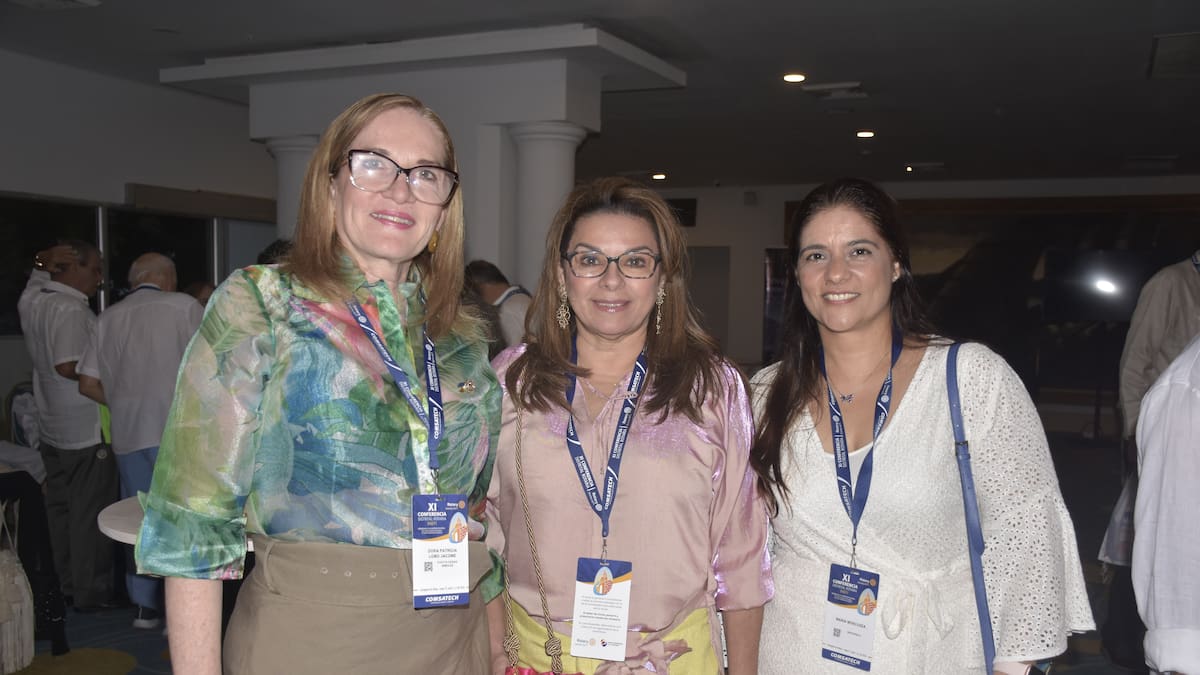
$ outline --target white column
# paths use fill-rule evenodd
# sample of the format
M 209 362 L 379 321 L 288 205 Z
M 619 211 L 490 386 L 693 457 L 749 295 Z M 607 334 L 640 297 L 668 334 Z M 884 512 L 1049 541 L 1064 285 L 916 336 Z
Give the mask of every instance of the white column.
M 276 200 L 277 206 L 277 236 L 282 239 L 291 239 L 298 217 L 300 193 L 307 166 L 318 141 L 318 137 L 314 135 L 299 135 L 301 136 L 275 137 L 265 139 L 267 147 L 275 161 L 277 176 Z
M 576 149 L 587 133 L 581 126 L 565 121 L 520 122 L 510 126 L 509 131 L 516 147 L 517 224 L 516 261 L 511 280 L 531 289 L 536 285 L 542 265 L 546 236 L 553 218 L 566 196 L 574 186 Z

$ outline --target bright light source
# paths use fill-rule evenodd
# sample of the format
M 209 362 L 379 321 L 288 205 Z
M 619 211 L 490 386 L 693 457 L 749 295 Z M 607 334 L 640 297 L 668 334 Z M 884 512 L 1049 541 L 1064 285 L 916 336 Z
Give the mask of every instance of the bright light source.
M 783 76 L 784 81 L 790 83 L 798 83 L 806 81 L 806 75 L 799 73 L 788 73 Z
M 905 166 L 905 171 L 910 173 L 914 171 L 914 167 L 910 165 L 906 165 L 908 166 Z
M 652 180 L 656 180 L 658 181 L 665 180 L 668 176 L 664 173 L 656 173 L 651 175 Z
M 1094 286 L 1099 292 L 1106 294 L 1115 294 L 1118 290 L 1116 285 L 1112 281 L 1105 279 L 1099 279 L 1095 281 Z
M 871 130 L 860 130 L 856 132 L 856 137 L 863 139 L 872 138 L 875 136 L 875 132 Z

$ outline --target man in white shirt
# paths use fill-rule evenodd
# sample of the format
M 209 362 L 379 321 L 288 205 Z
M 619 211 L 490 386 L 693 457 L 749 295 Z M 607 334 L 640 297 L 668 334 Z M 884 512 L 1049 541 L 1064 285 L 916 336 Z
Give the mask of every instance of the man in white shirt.
M 1142 399 L 1161 374 L 1200 331 L 1200 250 L 1190 257 L 1159 270 L 1142 287 L 1129 327 L 1120 361 L 1119 396 L 1123 422 L 1123 437 L 1131 440 L 1127 445 L 1129 462 L 1133 463 L 1134 445 L 1132 441 L 1137 426 Z M 1137 475 L 1131 473 L 1127 478 L 1122 494 L 1113 512 L 1102 544 L 1100 558 L 1112 566 L 1108 600 L 1109 613 L 1101 632 L 1104 647 L 1115 664 L 1131 667 L 1139 665 L 1146 659 L 1140 647 L 1145 640 L 1144 627 L 1139 622 L 1130 577 L 1131 551 L 1134 532 L 1132 509 L 1138 487 Z
M 465 273 L 467 285 L 478 294 L 483 301 L 492 305 L 498 310 L 501 335 L 504 341 L 504 347 L 520 344 L 524 341 L 525 327 L 525 316 L 531 303 L 531 297 L 528 291 L 518 285 L 512 285 L 499 269 L 492 263 L 481 260 L 474 260 L 467 264 Z
M 1189 344 L 1160 377 L 1142 401 L 1137 430 L 1140 487 L 1135 505 L 1135 533 L 1132 561 L 1132 576 L 1140 615 L 1147 628 L 1144 643 L 1146 664 L 1155 670 L 1200 675 L 1200 579 L 1197 575 L 1197 565 L 1200 560 L 1200 528 L 1195 521 L 1200 514 L 1200 335 Z
M 113 604 L 113 543 L 99 531 L 96 520 L 99 511 L 116 500 L 118 485 L 116 462 L 101 436 L 98 406 L 78 393 L 76 366 L 90 340 L 96 319 L 87 301 L 97 290 L 103 277 L 101 255 L 94 245 L 83 241 L 71 241 L 38 254 L 33 271 L 18 304 L 24 338 L 34 366 L 33 385 L 39 415 L 40 449 L 47 472 L 45 498 L 55 564 L 66 595 L 73 596 L 76 608 L 83 612 Z
M 149 489 L 159 445 L 173 397 L 177 374 L 183 355 L 203 316 L 203 308 L 192 296 L 176 292 L 177 280 L 175 266 L 171 259 L 158 253 L 146 253 L 136 259 L 130 268 L 128 278 L 132 292 L 100 315 L 96 331 L 77 367 L 79 375 L 78 392 L 110 407 L 112 444 L 120 473 L 121 498 L 130 497 Z M 135 574 L 131 563 L 126 578 L 130 598 L 138 608 L 133 624 L 135 628 L 157 628 L 161 621 L 161 580 Z

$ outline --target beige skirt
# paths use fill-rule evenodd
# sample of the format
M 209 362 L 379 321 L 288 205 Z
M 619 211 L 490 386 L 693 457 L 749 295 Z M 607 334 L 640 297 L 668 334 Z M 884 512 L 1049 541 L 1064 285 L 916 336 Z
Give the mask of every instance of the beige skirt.
M 357 673 L 362 675 L 441 674 L 487 675 L 489 671 L 489 647 L 485 605 L 476 584 L 491 568 L 490 558 L 482 542 L 469 542 L 472 593 L 469 606 L 415 610 L 412 605 L 411 551 L 344 544 L 282 542 L 265 537 L 253 536 L 257 564 L 242 587 L 224 640 L 223 661 L 225 675 Z

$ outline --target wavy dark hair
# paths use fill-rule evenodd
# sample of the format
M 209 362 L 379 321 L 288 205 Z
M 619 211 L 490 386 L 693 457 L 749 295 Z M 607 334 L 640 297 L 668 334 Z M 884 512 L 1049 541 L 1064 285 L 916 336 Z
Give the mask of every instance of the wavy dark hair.
M 723 378 L 718 368 L 725 363 L 716 341 L 700 324 L 688 294 L 686 240 L 674 211 L 656 192 L 632 180 L 623 178 L 600 178 L 574 188 L 556 215 L 547 236 L 543 269 L 526 318 L 526 351 L 513 362 L 506 374 L 506 386 L 518 407 L 544 411 L 555 405 L 568 409 L 565 393 L 568 372 L 585 377 L 590 373 L 570 363 L 571 338 L 576 328 L 574 316 L 567 331 L 558 326 L 554 315 L 559 303 L 559 273 L 570 274 L 564 267 L 563 257 L 578 220 L 599 213 L 627 215 L 646 221 L 652 229 L 662 257 L 656 273 L 663 279 L 665 296 L 661 309 L 661 335 L 648 329 L 645 348 L 648 364 L 649 395 L 644 404 L 646 412 L 682 412 L 698 424 L 701 420 L 701 407 L 707 395 L 714 392 Z
M 854 178 L 841 178 L 816 187 L 804 199 L 794 215 L 791 236 L 788 242 L 788 269 L 785 296 L 785 316 L 781 340 L 778 371 L 765 396 L 751 452 L 751 464 L 756 473 L 760 490 L 768 502 L 772 515 L 777 514 L 788 493 L 782 470 L 782 445 L 787 432 L 808 404 L 824 399 L 824 390 L 819 361 L 821 340 L 816 321 L 805 305 L 795 276 L 802 232 L 816 215 L 838 206 L 855 210 L 872 223 L 900 267 L 899 278 L 891 285 L 890 306 L 893 325 L 899 329 L 906 345 L 915 346 L 925 344 L 934 331 L 924 312 L 912 272 L 908 242 L 899 221 L 897 204 L 888 194 L 871 182 Z

